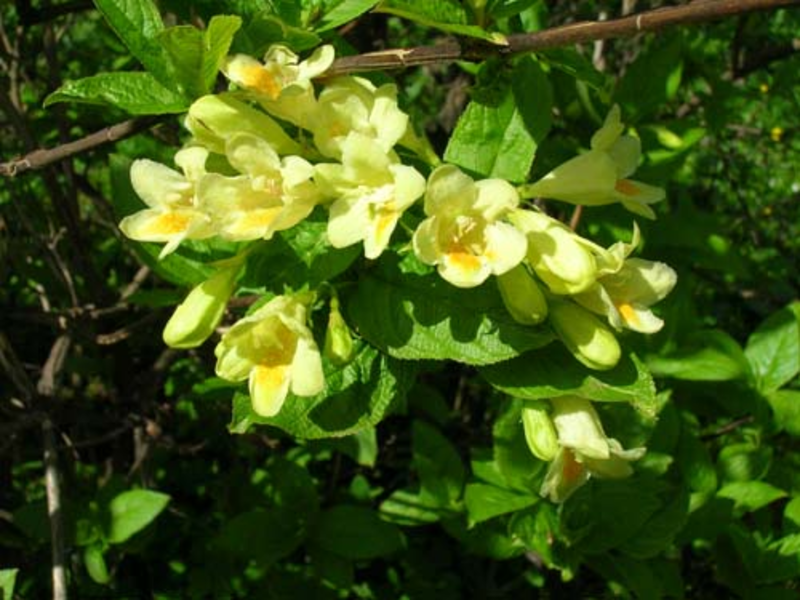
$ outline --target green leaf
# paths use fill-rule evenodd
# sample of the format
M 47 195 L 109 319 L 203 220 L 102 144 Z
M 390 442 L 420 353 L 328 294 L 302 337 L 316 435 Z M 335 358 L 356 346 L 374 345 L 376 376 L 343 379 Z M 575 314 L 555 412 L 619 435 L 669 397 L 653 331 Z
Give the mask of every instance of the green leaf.
M 338 438 L 323 439 L 313 442 L 313 448 L 329 448 L 342 453 L 350 457 L 359 465 L 369 467 L 374 467 L 377 459 L 378 449 L 376 431 L 374 427 L 366 427 L 353 434 Z
M 547 502 L 539 502 L 530 508 L 520 511 L 511 517 L 508 528 L 510 533 L 521 540 L 527 549 L 536 553 L 541 557 L 545 565 L 553 568 L 555 561 L 553 539 L 559 537 L 559 520 L 556 507 L 552 504 Z
M 242 19 L 234 15 L 215 15 L 210 21 L 204 35 L 204 49 L 202 67 L 205 89 L 213 91 L 218 75 L 224 61 L 227 56 L 234 37 L 242 24 Z
M 207 30 L 203 32 L 192 26 L 177 26 L 166 29 L 158 35 L 158 40 L 164 48 L 173 66 L 178 90 L 189 99 L 196 99 L 212 91 L 220 68 L 227 54 L 234 35 L 241 25 L 241 18 L 234 16 L 216 16 L 211 19 Z
M 359 16 L 373 8 L 377 4 L 379 0 L 324 0 L 324 11 L 319 20 L 313 24 L 314 31 L 321 33 L 341 26 L 355 19 Z
M 782 529 L 784 534 L 795 534 L 800 533 L 800 495 L 791 499 L 784 508 Z
M 518 511 L 528 507 L 539 501 L 539 497 L 531 494 L 525 495 L 506 489 L 482 483 L 471 483 L 466 486 L 465 495 L 465 500 L 468 516 L 469 526 L 471 527 L 478 523 L 506 513 Z
M 233 399 L 233 417 L 229 429 L 234 433 L 245 433 L 252 424 L 266 424 L 278 427 L 296 437 L 308 439 L 345 436 L 375 425 L 403 401 L 413 379 L 414 371 L 408 363 L 397 361 L 380 353 L 364 343 L 358 349 L 354 360 L 345 366 L 335 366 L 324 360 L 325 388 L 319 395 L 311 397 L 299 397 L 289 394 L 279 414 L 274 417 L 264 418 L 253 412 L 249 396 L 238 392 Z
M 163 49 L 154 39 L 165 28 L 156 4 L 151 0 L 94 0 L 95 4 L 104 16 L 111 27 L 131 52 L 160 84 L 172 90 L 176 89 L 169 60 Z
M 104 548 L 103 544 L 94 544 L 86 547 L 83 553 L 83 559 L 87 572 L 93 581 L 101 585 L 106 585 L 111 581 L 111 577 L 108 571 L 104 556 Z
M 796 302 L 772 315 L 763 322 L 749 338 L 745 350 L 745 354 L 751 365 L 759 392 L 767 394 L 786 384 L 800 372 L 800 302 Z
M 597 90 L 602 90 L 606 87 L 608 80 L 607 76 L 596 69 L 590 60 L 573 48 L 556 48 L 542 51 L 536 54 L 538 57 L 553 67 L 569 75 L 591 87 Z
M 494 365 L 481 367 L 480 374 L 494 387 L 512 396 L 527 399 L 544 399 L 567 395 L 576 395 L 600 402 L 628 402 L 636 405 L 655 406 L 655 386 L 651 375 L 642 362 L 633 354 L 624 355 L 616 367 L 606 371 L 592 370 L 577 362 L 567 350 L 558 344 L 549 347 L 528 352 L 517 358 Z
M 279 293 L 286 287 L 299 290 L 305 286 L 316 287 L 323 282 L 330 281 L 343 272 L 361 255 L 361 249 L 356 246 L 339 249 L 333 248 L 328 242 L 326 233 L 327 223 L 327 216 L 322 209 L 318 209 L 308 218 L 290 230 L 281 232 L 271 240 L 252 253 L 248 261 L 246 271 L 240 282 L 241 286 L 254 290 L 267 288 Z
M 587 554 L 600 554 L 622 545 L 640 535 L 645 525 L 663 504 L 656 492 L 655 484 L 639 479 L 616 481 L 612 480 L 598 481 L 581 489 L 564 507 L 562 515 L 562 526 L 568 539 L 568 543 L 580 545 L 581 550 Z
M 717 458 L 718 468 L 724 481 L 746 481 L 760 479 L 766 475 L 772 463 L 773 449 L 769 446 L 763 445 L 759 446 L 752 442 L 726 445 L 721 449 Z
M 708 451 L 704 444 L 699 440 L 695 432 L 690 429 L 687 423 L 683 423 L 676 453 L 676 460 L 683 479 L 690 489 L 697 492 L 712 493 L 716 491 L 718 483 L 717 474 Z
M 314 536 L 314 543 L 325 550 L 345 558 L 356 560 L 371 559 L 391 554 L 403 548 L 405 541 L 401 531 L 394 525 L 380 519 L 376 511 L 358 506 L 340 505 L 323 512 L 320 516 Z
M 112 544 L 121 544 L 150 524 L 166 507 L 170 500 L 169 495 L 149 490 L 129 490 L 114 497 L 109 504 L 110 522 L 107 537 L 108 542 Z
M 717 497 L 732 499 L 735 504 L 735 509 L 744 512 L 753 512 L 769 504 L 787 496 L 785 491 L 765 482 L 759 481 L 736 481 L 728 484 L 722 487 L 717 493 Z
M 322 581 L 336 588 L 347 589 L 351 588 L 354 583 L 355 569 L 352 561 L 330 552 L 324 550 L 313 544 L 308 550 L 311 563 L 315 573 Z
M 767 399 L 772 409 L 777 426 L 792 435 L 800 437 L 800 391 L 782 389 L 774 392 L 768 395 Z
M 651 516 L 641 529 L 640 533 L 623 544 L 620 549 L 627 554 L 640 559 L 653 558 L 670 547 L 675 537 L 681 530 L 686 522 L 688 516 L 689 502 L 689 494 L 682 490 L 676 490 L 674 499 L 670 500 L 668 504 Z
M 363 337 L 392 356 L 405 359 L 449 359 L 473 365 L 489 364 L 512 358 L 527 350 L 543 346 L 555 338 L 549 330 L 519 325 L 509 316 L 493 280 L 473 289 L 459 289 L 449 284 L 420 264 L 412 254 L 401 263 L 383 258 L 375 268 L 363 277 L 345 303 L 350 322 Z
M 16 579 L 19 570 L 15 568 L 10 568 L 8 569 L 0 569 L 0 599 L 5 600 L 11 600 L 13 597 Z
M 502 412 L 495 421 L 493 428 L 493 456 L 498 470 L 502 475 L 509 488 L 521 491 L 526 494 L 538 493 L 541 481 L 541 475 L 546 463 L 535 458 L 528 447 L 521 420 L 521 409 L 524 404 L 523 400 L 513 399 L 509 402 L 506 402 Z
M 315 47 L 321 43 L 321 38 L 313 33 L 292 25 L 268 11 L 262 11 L 247 22 L 237 38 L 237 43 L 242 44 L 249 54 L 256 56 L 262 56 L 270 45 L 282 42 L 297 52 Z
M 649 49 L 642 53 L 630 66 L 618 85 L 614 99 L 622 105 L 623 112 L 631 123 L 650 115 L 674 97 L 680 84 L 683 68 L 683 45 L 682 36 L 678 33 L 662 39 L 657 43 L 651 44 Z
M 672 377 L 678 379 L 694 381 L 723 381 L 747 378 L 750 371 L 748 362 L 738 343 L 728 334 L 720 330 L 708 330 L 693 335 L 677 352 L 664 356 L 647 356 L 647 364 L 654 377 Z
M 416 22 L 427 27 L 432 27 L 451 34 L 476 38 L 500 45 L 508 45 L 505 37 L 499 33 L 491 33 L 476 25 L 468 24 L 469 15 L 462 3 L 457 0 L 427 0 L 423 2 L 408 0 L 382 0 L 375 9 L 375 12 L 391 14 Z
M 379 510 L 382 518 L 392 523 L 406 527 L 421 526 L 436 522 L 446 516 L 452 516 L 452 512 L 442 508 L 437 501 L 428 495 L 424 496 L 418 492 L 400 489 L 394 492 L 380 504 Z
M 429 498 L 439 506 L 446 507 L 454 505 L 461 496 L 465 478 L 465 469 L 458 452 L 448 439 L 444 436 L 434 427 L 422 421 L 416 420 L 412 426 L 412 442 L 413 464 L 419 475 L 422 498 Z
M 309 534 L 309 529 L 319 513 L 319 501 L 314 483 L 306 469 L 285 459 L 280 458 L 273 461 L 266 471 L 266 478 L 259 482 L 265 492 L 264 505 L 239 514 L 224 525 L 212 542 L 213 547 L 224 553 L 247 561 L 255 560 L 263 567 L 288 556 L 302 544 Z
M 188 107 L 187 102 L 178 94 L 161 85 L 151 74 L 142 72 L 117 72 L 113 73 L 104 73 L 65 83 L 45 99 L 44 107 L 60 102 L 76 102 L 99 105 L 109 105 L 117 107 L 134 115 L 174 114 L 184 112 Z
M 476 89 L 475 96 L 459 119 L 445 152 L 445 160 L 479 176 L 503 178 L 518 183 L 526 180 L 538 147 L 550 128 L 553 97 L 549 81 L 539 65 L 530 56 L 518 61 L 510 76 L 511 83 L 496 78 L 485 85 L 493 88 L 490 94 L 482 94 Z
M 501 519 L 485 521 L 469 529 L 463 519 L 451 519 L 441 522 L 447 533 L 459 541 L 467 554 L 474 554 L 497 560 L 505 560 L 523 553 L 524 548 L 518 539 L 513 538 L 508 533 L 506 524 Z

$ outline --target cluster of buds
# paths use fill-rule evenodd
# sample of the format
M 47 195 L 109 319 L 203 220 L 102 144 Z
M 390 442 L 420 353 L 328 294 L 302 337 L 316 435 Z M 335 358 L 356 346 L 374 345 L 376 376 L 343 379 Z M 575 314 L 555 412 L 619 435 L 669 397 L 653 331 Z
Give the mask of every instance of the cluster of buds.
M 240 243 L 266 239 L 303 221 L 319 205 L 328 210 L 327 240 L 334 249 L 360 244 L 367 259 L 377 259 L 388 246 L 403 213 L 422 198 L 425 217 L 413 234 L 412 247 L 417 257 L 453 285 L 464 288 L 481 285 L 493 274 L 510 315 L 524 325 L 536 326 L 546 321 L 576 358 L 594 370 L 612 368 L 621 357 L 614 331 L 626 328 L 649 334 L 663 325 L 649 308 L 669 292 L 677 278 L 665 264 L 628 257 L 640 241 L 636 225 L 632 242 L 601 248 L 535 208 L 521 206 L 524 198 L 543 197 L 591 206 L 619 202 L 631 211 L 652 218 L 650 204 L 663 198 L 663 190 L 629 179 L 640 158 L 639 140 L 624 133 L 617 106 L 591 140 L 591 150 L 551 171 L 540 181 L 517 188 L 502 179 L 475 180 L 452 164 L 439 165 L 425 178 L 416 168 L 402 163 L 394 148 L 404 146 L 424 159 L 431 158 L 398 105 L 395 85 L 376 86 L 363 78 L 347 76 L 330 79 L 317 91 L 311 81 L 326 72 L 334 59 L 333 48 L 323 45 L 304 61 L 284 46 L 272 46 L 262 62 L 244 55 L 229 56 L 221 70 L 231 83 L 232 91 L 201 97 L 190 107 L 184 124 L 193 137 L 175 156 L 177 170 L 149 160 L 136 160 L 130 169 L 133 188 L 148 207 L 123 219 L 119 227 L 131 239 L 165 243 L 161 257 L 175 250 L 182 241 L 216 237 Z M 230 381 L 248 381 L 254 410 L 263 417 L 276 415 L 288 393 L 308 397 L 324 390 L 320 353 L 307 323 L 313 293 L 278 296 L 224 332 L 216 350 L 218 375 Z M 182 349 L 202 344 L 219 324 L 248 249 L 243 254 L 219 266 L 216 274 L 193 290 L 175 312 L 164 333 L 165 343 Z M 354 349 L 333 293 L 326 351 L 334 362 L 347 361 Z
M 631 462 L 643 457 L 646 448 L 623 449 L 618 440 L 606 436 L 598 414 L 589 400 L 575 396 L 564 396 L 548 401 L 528 401 L 521 411 L 526 440 L 531 451 L 537 458 L 551 463 L 539 493 L 560 504 L 592 477 L 618 479 L 627 477 L 632 474 Z

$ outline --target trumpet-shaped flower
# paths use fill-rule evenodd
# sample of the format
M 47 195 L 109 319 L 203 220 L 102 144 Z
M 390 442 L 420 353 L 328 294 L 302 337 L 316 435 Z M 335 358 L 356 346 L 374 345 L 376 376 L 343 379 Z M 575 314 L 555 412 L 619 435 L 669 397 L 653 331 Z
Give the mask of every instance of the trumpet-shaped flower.
M 226 144 L 229 139 L 241 133 L 246 133 L 257 136 L 267 142 L 279 155 L 296 154 L 301 150 L 299 144 L 286 134 L 278 123 L 265 113 L 238 100 L 231 94 L 217 94 L 200 97 L 190 107 L 184 124 L 193 135 L 196 141 L 215 153 L 224 154 L 226 150 Z
M 591 141 L 591 150 L 564 163 L 533 184 L 525 187 L 524 194 L 529 197 L 540 196 L 582 205 L 602 205 L 620 202 L 626 209 L 648 218 L 655 218 L 655 214 L 649 205 L 664 199 L 665 193 L 663 189 L 629 179 L 636 169 L 641 156 L 641 144 L 638 138 L 628 135 L 622 135 L 625 127 L 621 124 L 619 107 L 615 105 L 610 111 L 602 128 L 595 133 Z
M 334 59 L 334 50 L 332 46 L 326 45 L 317 48 L 309 58 L 303 61 L 286 46 L 278 44 L 270 47 L 265 55 L 263 63 L 249 56 L 238 54 L 227 58 L 222 70 L 227 78 L 241 88 L 252 94 L 267 111 L 282 119 L 306 128 L 308 116 L 314 111 L 315 103 L 314 92 L 311 80 L 326 71 L 331 65 Z
M 250 315 L 240 320 L 224 334 L 215 351 L 217 359 L 216 372 L 219 377 L 234 382 L 248 380 L 253 409 L 258 414 L 265 417 L 275 416 L 280 410 L 289 391 L 298 396 L 314 396 L 324 389 L 324 380 L 320 352 L 306 323 L 306 305 L 295 297 L 278 296 Z
M 218 232 L 224 238 L 239 241 L 271 238 L 274 232 L 290 228 L 309 215 L 320 198 L 316 185 L 312 182 L 313 166 L 298 156 L 289 156 L 281 159 L 268 143 L 261 138 L 248 134 L 237 134 L 226 142 L 226 155 L 230 164 L 244 175 L 229 178 L 219 174 L 208 174 L 197 187 L 200 204 L 213 219 Z
M 329 241 L 333 247 L 343 248 L 363 241 L 365 256 L 370 259 L 377 258 L 386 247 L 402 213 L 422 195 L 425 188 L 425 180 L 414 168 L 400 164 L 392 154 L 387 154 L 375 140 L 360 133 L 351 133 L 343 144 L 342 164 L 318 164 L 315 168 L 315 179 L 324 195 L 336 199 L 331 206 L 327 231 Z
M 498 179 L 487 179 L 476 182 L 453 165 L 443 165 L 434 170 L 429 178 L 425 196 L 425 214 L 429 217 L 421 223 L 414 234 L 413 243 L 416 255 L 424 263 L 437 266 L 439 274 L 454 286 L 466 288 L 478 286 L 492 274 L 501 275 L 511 270 L 523 260 L 527 247 L 526 236 L 510 224 L 498 220 L 518 205 L 519 198 L 515 189 L 508 182 Z
M 339 159 L 343 154 L 343 146 L 351 132 L 357 132 L 375 140 L 384 153 L 388 153 L 405 134 L 408 128 L 408 116 L 398 108 L 396 86 L 388 83 L 377 88 L 369 81 L 359 77 L 340 77 L 329 83 L 321 93 L 311 122 L 316 146 L 323 155 Z
M 166 242 L 158 258 L 162 258 L 174 251 L 184 239 L 204 239 L 214 235 L 209 216 L 198 208 L 196 200 L 196 186 L 205 176 L 205 163 L 208 151 L 199 147 L 190 147 L 177 152 L 175 162 L 182 170 L 183 174 L 159 163 L 146 159 L 134 160 L 130 172 L 133 189 L 148 207 L 122 219 L 119 228 L 128 237 L 137 241 Z
M 527 260 L 536 273 L 553 293 L 565 295 L 578 293 L 590 287 L 594 282 L 597 275 L 597 262 L 593 254 L 593 244 L 585 240 L 557 220 L 535 211 L 517 210 L 509 215 L 509 220 L 521 231 L 526 234 L 528 242 L 527 251 Z
M 540 493 L 555 502 L 563 502 L 592 476 L 603 478 L 624 478 L 630 476 L 633 471 L 629 463 L 642 457 L 647 449 L 639 448 L 624 450 L 617 440 L 606 436 L 599 417 L 589 400 L 574 396 L 566 396 L 551 400 L 553 407 L 552 420 L 558 434 L 558 443 L 561 448 L 546 474 Z
M 591 369 L 604 370 L 612 368 L 618 363 L 621 356 L 621 349 L 613 332 L 596 317 L 587 310 L 580 306 L 571 302 L 561 301 L 553 301 L 549 306 L 549 317 L 551 325 L 559 338 L 576 359 Z
M 653 314 L 649 307 L 666 297 L 677 282 L 677 276 L 674 270 L 664 263 L 634 258 L 625 261 L 619 270 L 599 278 L 596 284 L 587 290 L 574 296 L 575 301 L 595 313 L 606 317 L 611 325 L 617 329 L 625 328 L 644 333 L 655 333 L 663 327 L 664 322 Z

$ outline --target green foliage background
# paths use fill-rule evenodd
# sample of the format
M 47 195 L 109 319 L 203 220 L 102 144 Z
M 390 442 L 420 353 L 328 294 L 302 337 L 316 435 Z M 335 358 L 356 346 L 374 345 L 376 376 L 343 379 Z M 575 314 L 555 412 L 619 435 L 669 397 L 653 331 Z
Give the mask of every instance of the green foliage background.
M 624 338 L 630 353 L 612 372 L 588 372 L 542 331 L 521 330 L 505 315 L 496 290 L 482 287 L 463 295 L 421 270 L 412 256 L 366 269 L 344 294 L 348 320 L 361 336 L 355 361 L 326 375 L 329 387 L 321 398 L 292 402 L 274 419 L 258 418 L 241 389 L 213 377 L 210 347 L 182 353 L 164 349 L 159 334 L 174 305 L 209 272 L 205 263 L 231 254 L 225 244 L 192 243 L 159 263 L 157 246 L 122 239 L 115 224 L 138 203 L 127 176 L 133 158 L 169 161 L 185 135 L 176 117 L 166 116 L 145 133 L 83 153 L 42 171 L 4 178 L 0 190 L 0 326 L 3 360 L 0 437 L 0 587 L 8 597 L 39 598 L 49 594 L 50 550 L 43 475 L 41 423 L 45 415 L 56 425 L 70 589 L 73 597 L 456 598 L 567 597 L 795 599 L 800 571 L 800 272 L 797 268 L 800 221 L 800 56 L 792 50 L 800 15 L 794 7 L 579 48 L 564 48 L 513 61 L 435 65 L 369 77 L 397 82 L 403 107 L 446 159 L 478 175 L 533 180 L 577 152 L 615 101 L 642 141 L 646 156 L 638 177 L 668 189 L 656 223 L 642 223 L 645 254 L 674 266 L 680 283 L 660 309 L 667 326 L 652 338 Z M 450 33 L 476 40 L 621 13 L 622 2 L 495 0 L 478 10 L 456 1 L 406 2 L 353 0 L 158 2 L 168 28 L 146 2 L 95 0 L 104 13 L 79 3 L 65 15 L 53 15 L 50 3 L 22 2 L 0 6 L 3 32 L 0 143 L 2 160 L 76 138 L 134 115 L 174 115 L 215 86 L 220 46 L 257 55 L 279 40 L 299 51 L 330 41 L 341 55 L 435 43 Z M 519 421 L 522 402 L 573 392 L 598 400 L 609 432 L 629 446 L 649 447 L 631 480 L 591 482 L 560 508 L 537 495 L 545 465 L 529 454 Z M 230 310 L 241 313 L 248 297 L 332 278 L 363 258 L 321 243 L 325 222 L 314 217 L 261 250 Z M 585 210 L 578 230 L 603 244 L 628 236 L 631 215 L 612 207 Z M 54 342 L 66 332 L 72 341 L 52 394 L 44 385 Z M 25 398 L 26 381 L 41 383 L 36 394 Z

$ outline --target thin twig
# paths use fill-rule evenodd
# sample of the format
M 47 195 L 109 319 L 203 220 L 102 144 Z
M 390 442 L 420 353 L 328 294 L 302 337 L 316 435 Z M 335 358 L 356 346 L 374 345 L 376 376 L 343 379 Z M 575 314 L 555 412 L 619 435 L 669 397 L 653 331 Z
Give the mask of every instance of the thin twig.
M 577 44 L 613 38 L 632 36 L 644 32 L 652 32 L 673 26 L 705 22 L 755 11 L 770 10 L 785 6 L 800 6 L 800 0 L 710 0 L 648 11 L 614 20 L 576 23 L 532 33 L 515 34 L 508 36 L 506 45 L 450 42 L 435 46 L 388 50 L 337 59 L 323 77 L 366 71 L 396 69 L 459 60 L 470 60 L 475 61 L 497 56 L 506 56 L 540 51 Z
M 50 149 L 38 149 L 20 158 L 0 164 L 0 176 L 13 176 L 32 169 L 39 169 L 82 152 L 93 149 L 104 144 L 121 140 L 147 129 L 159 121 L 158 117 L 145 117 L 130 120 L 108 127 L 77 140 L 60 145 Z
M 53 600 L 67 600 L 67 587 L 66 580 L 63 520 L 56 440 L 53 425 L 49 418 L 45 418 L 42 424 L 44 443 L 45 478 L 48 512 L 51 535 L 52 577 Z

